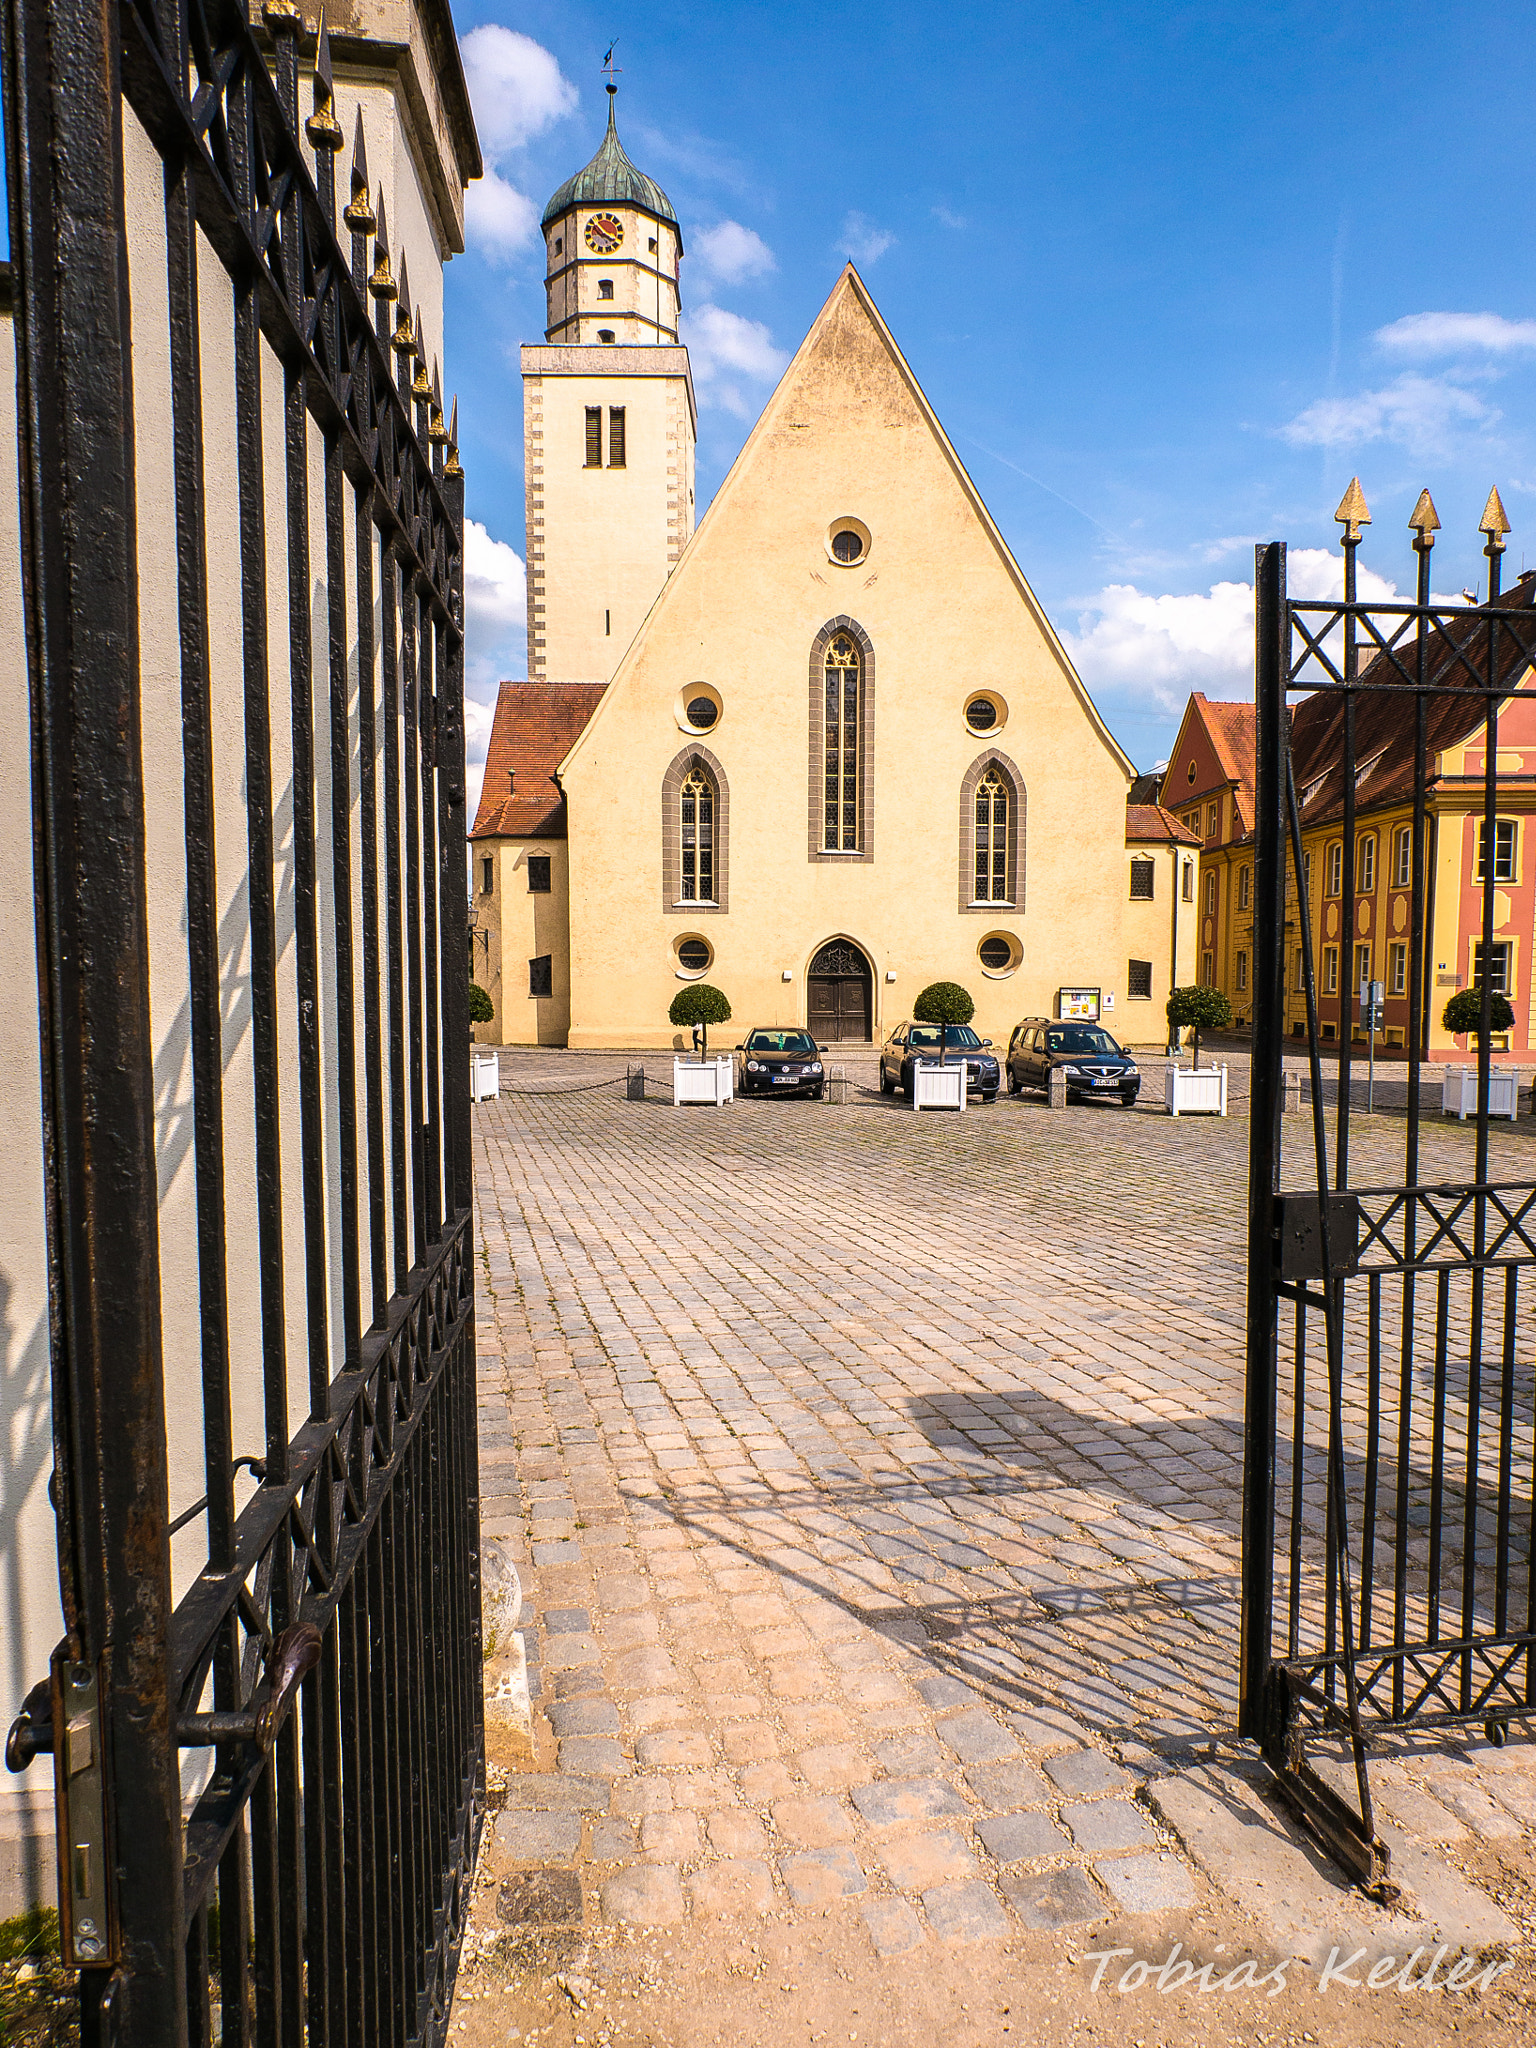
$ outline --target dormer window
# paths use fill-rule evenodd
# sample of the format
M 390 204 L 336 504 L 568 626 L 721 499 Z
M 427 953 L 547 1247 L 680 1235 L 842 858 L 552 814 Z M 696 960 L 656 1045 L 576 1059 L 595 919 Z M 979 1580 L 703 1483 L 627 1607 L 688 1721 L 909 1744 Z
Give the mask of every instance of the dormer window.
M 612 300 L 614 296 L 614 283 L 612 279 L 605 278 L 598 281 L 598 295 L 601 300 Z

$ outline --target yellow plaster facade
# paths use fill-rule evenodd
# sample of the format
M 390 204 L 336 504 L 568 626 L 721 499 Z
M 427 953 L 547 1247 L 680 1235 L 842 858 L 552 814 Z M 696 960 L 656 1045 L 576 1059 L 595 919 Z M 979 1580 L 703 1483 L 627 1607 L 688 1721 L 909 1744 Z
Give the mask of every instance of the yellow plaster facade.
M 1054 1013 L 1061 987 L 1099 987 L 1111 1029 L 1127 1018 L 1125 800 L 1132 767 L 1108 732 L 855 271 L 846 269 L 558 776 L 569 806 L 570 1045 L 668 1047 L 681 1039 L 666 1017 L 676 989 L 697 972 L 679 952 L 685 941 L 708 952 L 704 976 L 727 993 L 738 1025 L 808 1022 L 811 962 L 830 941 L 851 942 L 870 964 L 875 1039 L 908 1015 L 917 990 L 939 977 L 962 981 L 976 998 L 976 1029 L 1002 1042 L 1021 1016 Z M 823 662 L 840 632 L 861 650 L 860 813 L 853 847 L 827 849 L 823 823 Z M 686 902 L 666 850 L 676 783 L 696 761 L 714 787 L 713 902 Z M 995 761 L 1016 811 L 1016 851 L 1005 902 L 975 901 L 971 782 Z M 973 730 L 966 707 L 983 688 L 994 704 L 990 728 Z M 708 690 L 718 711 L 706 730 L 690 724 L 687 705 Z M 836 533 L 853 529 L 866 543 L 847 565 L 833 553 Z M 994 970 L 980 956 L 984 940 L 1007 942 L 1009 963 Z

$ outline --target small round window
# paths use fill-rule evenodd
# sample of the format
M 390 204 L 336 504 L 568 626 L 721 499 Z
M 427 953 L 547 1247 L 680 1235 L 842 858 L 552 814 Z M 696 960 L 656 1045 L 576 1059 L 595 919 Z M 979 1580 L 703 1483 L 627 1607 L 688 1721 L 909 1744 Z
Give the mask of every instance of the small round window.
M 723 716 L 724 708 L 722 697 L 712 684 L 700 680 L 684 682 L 673 701 L 673 715 L 680 730 L 698 734 L 712 731 Z
M 861 537 L 850 529 L 843 529 L 836 533 L 832 540 L 832 551 L 835 559 L 844 564 L 849 565 L 856 563 L 862 556 L 864 549 Z
M 1007 940 L 1001 937 L 991 937 L 984 941 L 980 948 L 980 957 L 984 966 L 993 971 L 1000 971 L 1007 968 L 1012 958 L 1012 952 Z
M 847 514 L 834 520 L 826 530 L 825 543 L 828 557 L 837 567 L 856 567 L 865 560 L 871 550 L 871 534 L 863 521 Z
M 708 730 L 715 724 L 719 716 L 719 708 L 712 698 L 702 695 L 691 697 L 685 706 L 688 723 L 698 730 Z
M 708 968 L 712 955 L 708 945 L 703 939 L 691 938 L 682 941 L 677 948 L 677 957 L 680 967 L 685 971 L 692 974 L 702 973 Z
M 990 731 L 997 725 L 997 709 L 990 699 L 978 698 L 967 707 L 966 714 L 967 723 L 973 732 L 981 733 Z

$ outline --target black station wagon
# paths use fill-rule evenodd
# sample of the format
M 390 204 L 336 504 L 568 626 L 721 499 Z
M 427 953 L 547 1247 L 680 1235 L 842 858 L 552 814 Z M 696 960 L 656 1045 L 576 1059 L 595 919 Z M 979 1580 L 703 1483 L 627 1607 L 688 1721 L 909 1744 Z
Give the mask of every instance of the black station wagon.
M 1135 1062 L 1101 1026 L 1093 1023 L 1035 1018 L 1022 1021 L 1012 1033 L 1007 1058 L 1008 1084 L 1011 1094 L 1031 1087 L 1046 1093 L 1052 1068 L 1063 1070 L 1068 1101 L 1117 1095 L 1126 1108 L 1135 1105 L 1142 1080 Z
M 989 1040 L 980 1039 L 970 1026 L 952 1025 L 945 1027 L 922 1023 L 902 1023 L 883 1045 L 880 1057 L 880 1082 L 882 1094 L 912 1093 L 914 1061 L 937 1062 L 941 1055 L 940 1040 L 943 1035 L 942 1061 L 946 1065 L 964 1064 L 967 1069 L 967 1091 L 979 1092 L 984 1102 L 994 1102 L 1000 1085 L 1000 1067 Z
M 824 1097 L 825 1076 L 821 1055 L 827 1048 L 817 1045 L 809 1033 L 795 1029 L 761 1028 L 752 1030 L 737 1050 L 741 1054 L 739 1084 L 740 1094 L 809 1094 L 814 1100 Z

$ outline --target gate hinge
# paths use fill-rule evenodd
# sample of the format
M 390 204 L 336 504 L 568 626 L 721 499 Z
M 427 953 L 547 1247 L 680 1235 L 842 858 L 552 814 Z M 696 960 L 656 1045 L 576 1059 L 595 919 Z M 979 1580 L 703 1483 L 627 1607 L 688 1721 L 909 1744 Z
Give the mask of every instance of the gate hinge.
M 1290 1281 L 1352 1278 L 1359 1270 L 1360 1203 L 1358 1195 L 1346 1191 L 1330 1192 L 1326 1198 L 1327 1242 L 1325 1246 L 1324 1198 L 1315 1191 L 1282 1193 L 1275 1196 L 1275 1224 L 1279 1242 L 1280 1278 Z

